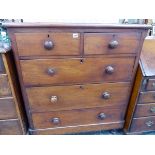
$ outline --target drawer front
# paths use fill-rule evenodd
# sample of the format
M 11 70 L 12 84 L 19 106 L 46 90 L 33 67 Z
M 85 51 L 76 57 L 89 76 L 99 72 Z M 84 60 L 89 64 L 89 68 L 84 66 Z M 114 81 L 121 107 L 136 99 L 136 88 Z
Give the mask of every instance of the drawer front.
M 155 79 L 149 79 L 147 84 L 146 89 L 148 91 L 155 91 Z
M 139 42 L 140 37 L 140 33 L 86 33 L 84 36 L 84 51 L 86 55 L 93 54 L 109 54 L 126 53 L 136 53 L 136 52 Z
M 49 112 L 47 113 L 34 113 L 32 114 L 34 126 L 36 128 L 48 128 L 65 127 L 70 126 L 87 125 L 96 124 L 105 123 L 122 121 L 124 118 L 124 108 L 121 107 L 117 109 L 110 109 L 112 108 L 107 109 L 103 108 L 83 109 L 68 111 Z
M 80 53 L 80 34 L 78 33 L 50 33 L 46 32 L 48 33 L 15 33 L 17 45 L 18 51 L 19 56 L 35 56 L 60 55 L 79 55 Z
M 155 91 L 152 91 L 148 92 L 141 92 L 140 95 L 139 99 L 139 103 L 145 103 L 150 102 L 151 103 L 155 102 Z
M 138 104 L 136 108 L 136 110 L 134 116 L 135 117 L 143 117 L 148 116 L 155 115 L 155 103 L 152 103 L 148 104 Z
M 37 87 L 27 88 L 26 90 L 28 97 L 31 109 L 33 111 L 41 112 L 46 111 L 68 110 L 75 109 L 86 108 L 97 107 L 108 106 L 123 105 L 128 103 L 129 94 L 130 90 L 130 83 L 116 83 L 118 84 L 112 83 L 104 83 L 102 84 L 92 84 L 82 85 L 66 86 L 62 86 L 42 87 Z
M 22 60 L 20 61 L 22 72 L 24 83 L 26 85 L 33 85 L 52 84 L 65 84 L 69 83 L 98 82 L 106 82 L 104 81 L 113 82 L 119 81 L 122 82 L 131 81 L 134 62 L 134 57 L 130 57 L 128 58 L 122 57 L 124 58 L 88 58 L 84 59 L 82 63 L 81 63 L 80 59 L 49 59 L 27 60 Z
M 7 99 L 3 98 L 2 100 L 0 97 L 0 119 L 10 119 L 17 118 L 16 110 L 15 105 L 13 101 L 13 98 Z
M 0 135 L 21 135 L 22 133 L 22 132 L 19 121 L 17 120 L 0 120 Z
M 150 131 L 155 130 L 155 117 L 153 116 L 151 117 L 147 117 L 143 118 L 145 117 L 139 118 L 134 118 L 132 122 L 131 128 L 131 132 L 135 132 Z
M 7 75 L 3 74 L 4 75 L 0 75 L 0 97 L 4 97 L 11 96 L 11 90 L 9 84 L 8 78 Z
M 5 72 L 4 65 L 2 60 L 2 56 L 0 54 L 0 74 L 1 74 Z

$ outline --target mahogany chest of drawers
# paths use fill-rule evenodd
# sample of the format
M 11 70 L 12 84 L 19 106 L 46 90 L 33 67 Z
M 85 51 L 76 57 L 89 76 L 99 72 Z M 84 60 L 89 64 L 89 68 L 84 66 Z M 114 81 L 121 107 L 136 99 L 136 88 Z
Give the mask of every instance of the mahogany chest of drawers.
M 127 108 L 133 81 L 137 67 L 140 53 L 149 26 L 139 25 L 115 25 L 93 24 L 49 24 L 45 23 L 39 24 L 32 24 L 24 23 L 22 24 L 6 24 L 7 29 L 12 42 L 12 46 L 24 99 L 30 126 L 29 130 L 31 134 L 62 134 L 79 132 L 97 130 L 116 129 L 123 128 L 126 109 Z
M 26 124 L 25 117 L 23 109 L 23 103 L 21 94 L 19 88 L 18 82 L 16 79 L 15 75 L 14 64 L 13 64 L 9 53 L 5 54 L 0 54 L 0 135 L 13 135 L 26 134 Z
M 155 38 L 153 37 L 147 37 L 144 42 L 140 59 L 139 64 L 138 70 L 136 76 L 135 84 L 129 107 L 127 114 L 125 128 L 125 132 L 131 134 L 140 134 L 147 131 L 151 131 L 155 130 Z

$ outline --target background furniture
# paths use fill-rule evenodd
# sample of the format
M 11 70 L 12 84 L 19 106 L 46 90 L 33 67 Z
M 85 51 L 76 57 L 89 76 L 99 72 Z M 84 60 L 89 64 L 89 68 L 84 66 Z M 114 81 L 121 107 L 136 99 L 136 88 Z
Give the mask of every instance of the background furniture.
M 135 74 L 138 64 L 140 53 L 144 39 L 150 26 L 140 25 L 116 25 L 94 24 L 52 24 L 44 23 L 36 24 L 24 23 L 20 24 L 16 23 L 6 24 L 2 25 L 7 28 L 10 37 L 12 41 L 12 46 L 19 77 L 30 126 L 29 130 L 31 134 L 59 134 L 72 133 L 86 131 L 114 129 L 123 128 L 124 124 L 125 114 L 128 103 Z
M 150 36 L 146 38 L 143 47 L 141 55 L 138 69 L 135 82 L 134 88 L 133 90 L 131 99 L 128 110 L 127 115 L 125 127 L 124 129 L 126 133 L 134 133 L 136 134 L 144 132 L 149 131 L 155 130 L 155 37 Z
M 22 134 L 26 134 L 26 119 L 24 114 L 22 97 L 21 96 L 21 92 L 20 92 L 15 69 L 14 68 L 15 64 L 13 63 L 11 55 L 8 53 L 6 54 L 0 54 L 0 134 L 5 135 Z

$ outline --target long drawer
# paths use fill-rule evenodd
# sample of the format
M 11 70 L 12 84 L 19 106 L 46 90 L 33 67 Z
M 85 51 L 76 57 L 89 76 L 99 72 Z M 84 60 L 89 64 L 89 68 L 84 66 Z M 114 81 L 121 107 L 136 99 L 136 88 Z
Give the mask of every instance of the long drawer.
M 110 54 L 127 53 L 136 53 L 137 48 L 139 44 L 140 34 L 141 33 L 86 33 L 84 36 L 84 53 L 87 54 Z
M 10 119 L 17 118 L 17 115 L 15 105 L 12 97 L 10 98 L 0 98 L 0 119 Z
M 87 84 L 83 85 L 63 86 L 42 87 L 31 87 L 26 89 L 27 94 L 31 109 L 33 111 L 41 112 L 42 111 L 48 111 L 67 110 L 85 108 L 109 106 L 126 105 L 127 105 L 129 96 L 130 88 L 131 88 L 130 83 L 105 83 L 101 84 Z
M 115 82 L 119 81 L 122 82 L 131 81 L 135 57 L 131 57 L 111 58 L 100 57 L 96 58 L 85 58 L 81 63 L 81 59 L 68 58 L 66 59 L 46 59 L 26 60 L 22 60 L 20 61 L 23 79 L 25 85 L 34 85 L 53 84 L 62 84 L 77 83 L 102 82 L 106 81 L 111 82 Z
M 19 57 L 20 56 L 35 56 L 60 55 L 79 55 L 80 53 L 80 34 L 78 33 L 71 33 L 63 32 L 59 33 L 43 32 L 41 33 L 17 33 L 15 34 L 18 50 Z
M 44 129 L 45 128 L 49 128 L 64 127 L 71 126 L 88 125 L 95 124 L 110 123 L 110 122 L 112 123 L 124 120 L 124 118 L 125 110 L 123 106 L 115 109 L 109 108 L 101 108 L 85 109 L 81 109 L 69 111 L 68 110 L 64 111 L 53 112 L 39 113 L 33 113 L 32 116 L 35 129 L 36 128 Z
M 9 83 L 8 78 L 6 74 L 0 74 L 0 97 L 5 97 L 12 96 L 11 93 L 11 89 Z

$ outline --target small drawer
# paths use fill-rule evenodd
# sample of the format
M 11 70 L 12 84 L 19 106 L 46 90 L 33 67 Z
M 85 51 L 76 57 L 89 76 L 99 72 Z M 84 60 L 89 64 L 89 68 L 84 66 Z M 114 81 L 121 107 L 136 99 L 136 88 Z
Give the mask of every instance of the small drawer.
M 155 79 L 149 79 L 147 84 L 146 89 L 148 91 L 155 91 Z
M 110 123 L 111 122 L 115 123 L 124 120 L 124 115 L 125 109 L 121 107 L 117 109 L 108 108 L 110 109 L 102 108 L 84 109 L 75 110 L 69 111 L 64 111 L 40 113 L 33 113 L 32 116 L 35 129 L 36 128 L 44 129 L 45 128 L 49 128 L 64 127 L 71 126 L 90 125 L 95 124 Z
M 8 78 L 6 74 L 2 74 L 1 76 L 0 74 L 0 99 L 2 97 L 6 97 L 11 96 L 11 90 L 9 84 Z
M 132 122 L 130 131 L 133 132 L 138 132 L 151 131 L 155 130 L 155 116 L 150 116 L 152 117 L 146 117 L 138 118 L 134 118 Z
M 21 135 L 22 133 L 21 127 L 19 121 L 19 120 L 14 119 L 10 120 L 12 119 L 8 120 L 0 120 L 0 135 Z
M 26 60 L 22 60 L 20 61 L 23 78 L 24 84 L 27 85 L 33 85 L 54 84 L 67 84 L 72 83 L 79 84 L 77 83 L 104 82 L 126 82 L 131 81 L 135 57 L 131 57 L 111 58 L 99 57 L 97 58 L 88 58 L 82 59 L 82 60 L 77 58 L 73 59 L 69 58 L 63 59 L 46 59 Z
M 46 32 L 48 33 L 16 33 L 15 35 L 17 44 L 18 52 L 19 56 L 37 56 L 60 55 L 79 55 L 80 53 L 80 34 L 78 33 L 50 33 Z
M 129 83 L 104 83 L 102 84 L 87 84 L 83 85 L 65 86 L 40 87 L 31 87 L 26 89 L 30 106 L 32 111 L 35 112 L 43 112 L 49 111 L 68 110 L 85 108 L 114 106 L 123 105 L 127 105 L 128 101 L 131 84 Z
M 149 103 L 151 104 L 147 103 L 149 104 L 138 104 L 136 108 L 136 110 L 134 116 L 135 117 L 145 117 L 153 115 L 155 115 L 155 103 Z
M 136 53 L 136 51 L 138 47 L 140 39 L 140 33 L 86 33 L 84 36 L 84 52 L 86 55 L 93 54 L 109 54 L 126 53 Z
M 0 57 L 0 74 L 2 74 L 6 71 L 5 70 L 3 62 L 1 54 Z
M 13 99 L 14 98 L 6 98 L 8 99 L 4 98 L 0 98 L 0 119 L 13 119 L 17 118 L 16 109 Z
M 139 98 L 139 103 L 147 103 L 147 102 L 151 103 L 155 102 L 155 91 L 151 91 L 149 92 L 141 92 Z

